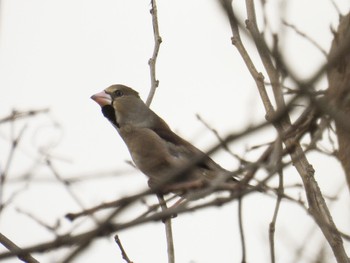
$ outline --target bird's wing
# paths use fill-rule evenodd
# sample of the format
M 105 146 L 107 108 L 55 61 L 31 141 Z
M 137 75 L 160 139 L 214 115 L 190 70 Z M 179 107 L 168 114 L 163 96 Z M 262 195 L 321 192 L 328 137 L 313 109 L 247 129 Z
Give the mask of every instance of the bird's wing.
M 197 148 L 173 132 L 169 129 L 160 127 L 162 128 L 156 128 L 152 129 L 156 134 L 166 142 L 169 153 L 173 157 L 189 161 L 193 160 L 195 158 L 200 158 L 201 160 L 196 166 L 200 168 L 215 171 L 224 171 L 226 170 L 215 162 L 207 155 Z

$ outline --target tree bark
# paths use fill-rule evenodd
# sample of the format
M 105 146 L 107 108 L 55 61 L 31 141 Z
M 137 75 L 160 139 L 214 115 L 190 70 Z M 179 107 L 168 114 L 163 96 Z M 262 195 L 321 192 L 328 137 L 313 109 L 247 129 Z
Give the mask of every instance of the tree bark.
M 348 52 L 334 63 L 332 67 L 329 68 L 327 74 L 329 85 L 327 95 L 332 103 L 332 106 L 336 109 L 342 111 L 347 118 L 344 120 L 335 120 L 336 132 L 339 145 L 339 148 L 337 156 L 341 163 L 345 172 L 346 177 L 349 190 L 350 190 L 350 131 L 344 127 L 344 123 L 350 123 L 350 13 L 340 18 L 340 23 L 336 32 L 334 32 L 334 37 L 329 54 L 329 58 L 333 55 L 339 47 L 345 44 Z

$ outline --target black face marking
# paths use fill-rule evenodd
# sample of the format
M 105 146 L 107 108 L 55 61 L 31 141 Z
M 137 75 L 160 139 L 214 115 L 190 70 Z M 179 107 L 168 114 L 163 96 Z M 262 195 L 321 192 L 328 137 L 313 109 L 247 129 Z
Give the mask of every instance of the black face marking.
M 102 107 L 102 112 L 105 117 L 114 125 L 119 128 L 120 128 L 119 124 L 118 124 L 114 109 L 111 105 L 106 105 Z

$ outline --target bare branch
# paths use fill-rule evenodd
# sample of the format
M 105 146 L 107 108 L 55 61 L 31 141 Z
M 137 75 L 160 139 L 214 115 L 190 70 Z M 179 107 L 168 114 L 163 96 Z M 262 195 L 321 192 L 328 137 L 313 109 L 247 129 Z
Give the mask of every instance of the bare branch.
M 241 263 L 245 263 L 246 261 L 246 245 L 244 232 L 243 221 L 243 216 L 242 209 L 243 211 L 242 205 L 242 201 L 243 203 L 242 197 L 239 197 L 238 200 L 238 210 L 239 228 L 241 241 L 242 255 Z
M 307 35 L 299 29 L 294 25 L 291 24 L 284 20 L 283 19 L 283 24 L 288 27 L 294 30 L 295 32 L 296 33 L 308 41 L 313 45 L 315 46 L 317 50 L 318 50 L 326 57 L 328 56 L 326 51 L 313 39 L 309 36 Z
M 275 235 L 274 237 L 277 217 L 282 199 L 284 195 L 283 174 L 282 157 L 283 155 L 282 142 L 280 138 L 275 142 L 274 153 L 272 156 L 271 161 L 277 166 L 279 178 L 279 185 L 277 191 L 277 198 L 274 212 L 272 220 L 269 226 L 269 234 L 270 246 L 271 262 L 274 263 L 276 262 L 275 257 Z
M 13 110 L 11 114 L 8 116 L 1 119 L 0 120 L 0 124 L 7 122 L 8 122 L 21 119 L 23 118 L 32 117 L 36 116 L 38 114 L 45 113 L 49 112 L 49 109 L 45 108 L 45 109 L 34 110 L 26 111 L 19 111 Z
M 346 125 L 349 121 L 349 109 L 350 101 L 349 103 L 350 89 L 350 51 L 337 61 L 333 67 L 328 69 L 328 73 L 327 75 L 329 83 L 328 96 L 330 102 L 330 106 L 336 107 L 337 114 L 342 113 L 342 118 L 336 119 L 335 117 L 336 133 L 339 144 L 339 152 L 338 157 L 341 162 L 345 172 L 349 190 L 350 188 L 350 161 L 349 163 L 350 146 L 349 131 Z M 350 24 L 350 13 L 346 16 L 342 17 L 337 32 L 334 33 L 334 38 L 330 52 L 330 56 L 337 52 L 337 51 L 343 43 L 350 40 L 350 32 L 349 28 Z M 350 47 L 349 43 L 348 47 Z
M 151 12 L 152 17 L 152 21 L 154 36 L 154 48 L 152 57 L 149 60 L 150 71 L 151 83 L 151 87 L 146 103 L 149 106 L 151 103 L 155 94 L 156 88 L 158 87 L 159 83 L 159 82 L 156 77 L 156 63 L 162 39 L 159 32 L 158 19 L 156 0 L 151 0 L 152 8 L 150 12 Z
M 336 228 L 321 192 L 314 177 L 314 171 L 312 167 L 309 163 L 299 143 L 292 137 L 282 138 L 287 148 L 291 149 L 290 154 L 292 161 L 303 181 L 308 200 L 310 212 L 324 234 L 329 244 L 332 248 L 335 256 L 339 262 L 348 262 L 348 258 L 345 251 L 341 238 L 338 232 L 334 231 Z M 285 105 L 282 90 L 279 81 L 279 74 L 273 65 L 267 45 L 261 36 L 257 27 L 254 4 L 253 0 L 246 0 L 246 7 L 248 15 L 247 26 L 250 31 L 270 80 L 273 90 L 276 103 L 278 109 L 284 109 Z M 280 134 L 284 134 L 290 128 L 291 124 L 288 114 L 278 122 L 274 122 L 274 125 Z M 246 63 L 249 70 L 256 81 L 259 92 L 264 95 L 261 91 L 265 87 L 259 81 L 257 77 L 256 71 L 252 72 L 251 59 L 245 59 L 247 54 L 241 52 L 236 45 Z M 264 105 L 267 112 L 267 118 L 269 119 L 271 115 L 271 104 L 268 97 L 261 96 Z M 233 11 L 227 11 L 230 21 L 234 21 L 233 16 Z M 232 25 L 232 30 L 234 35 L 239 36 L 237 32 L 237 26 Z M 317 80 L 321 73 L 317 71 L 312 80 Z M 330 65 L 322 67 L 323 71 Z
M 40 263 L 28 253 L 27 252 L 21 253 L 17 253 L 17 251 L 18 251 L 22 250 L 13 242 L 1 233 L 0 234 L 0 243 L 5 247 L 11 251 L 15 251 L 19 259 L 24 262 L 31 263 Z
M 172 215 L 167 218 L 164 218 L 163 221 L 165 225 L 165 226 L 167 245 L 168 263 L 175 263 L 175 259 L 174 244 L 172 230 L 171 217 L 174 215 Z M 168 208 L 163 196 L 158 194 L 159 195 L 157 195 L 160 206 L 162 210 L 162 211 L 166 211 Z
M 5 202 L 4 198 L 4 194 L 5 182 L 6 182 L 9 171 L 10 168 L 17 148 L 20 141 L 26 128 L 26 126 L 23 126 L 21 130 L 17 136 L 15 138 L 13 133 L 12 137 L 14 137 L 12 140 L 11 147 L 4 170 L 0 173 L 0 214 L 4 206 Z M 12 125 L 14 125 L 14 122 L 12 122 Z
M 121 250 L 122 258 L 128 263 L 132 263 L 134 262 L 130 260 L 120 240 L 118 235 L 115 235 L 114 237 L 115 241 L 120 249 Z

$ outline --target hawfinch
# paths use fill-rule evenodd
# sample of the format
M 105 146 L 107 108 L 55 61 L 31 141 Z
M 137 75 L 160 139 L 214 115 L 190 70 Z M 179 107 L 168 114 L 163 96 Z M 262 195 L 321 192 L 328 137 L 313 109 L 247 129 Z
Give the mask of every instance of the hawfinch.
M 103 91 L 90 97 L 101 106 L 103 115 L 107 118 L 116 129 L 125 143 L 135 164 L 149 179 L 148 183 L 151 188 L 158 187 L 163 181 L 167 184 L 161 187 L 162 192 L 172 191 L 172 186 L 189 184 L 192 182 L 201 182 L 201 186 L 209 183 L 214 179 L 221 175 L 226 175 L 228 181 L 236 183 L 236 180 L 228 176 L 229 172 L 213 161 L 210 157 L 188 142 L 173 132 L 162 118 L 152 111 L 140 98 L 138 92 L 124 85 L 117 84 L 109 87 Z M 167 182 L 166 178 L 175 171 L 182 168 L 190 163 L 194 158 L 201 159 L 192 168 L 187 170 L 186 174 L 180 174 Z

